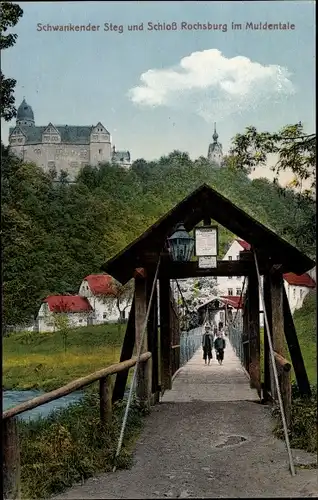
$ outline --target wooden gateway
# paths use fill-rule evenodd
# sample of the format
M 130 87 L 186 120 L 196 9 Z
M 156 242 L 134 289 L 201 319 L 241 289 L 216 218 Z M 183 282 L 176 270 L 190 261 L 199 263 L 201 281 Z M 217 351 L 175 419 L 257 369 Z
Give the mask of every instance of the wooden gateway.
M 301 395 L 310 395 L 310 387 L 290 310 L 283 283 L 283 273 L 292 272 L 299 275 L 313 268 L 315 263 L 292 245 L 246 213 L 205 183 L 193 192 L 162 217 L 139 237 L 106 263 L 102 269 L 123 284 L 133 278 L 135 279 L 135 293 L 122 349 L 120 361 L 131 359 L 135 348 L 139 346 L 148 307 L 147 335 L 141 352 L 149 350 L 152 354 L 152 402 L 159 401 L 159 394 L 170 388 L 173 373 L 178 367 L 174 361 L 179 342 L 179 328 L 170 286 L 170 279 L 207 276 L 246 276 L 248 284 L 243 306 L 243 338 L 245 349 L 245 367 L 250 375 L 251 385 L 261 393 L 259 302 L 259 289 L 253 251 L 257 257 L 260 273 L 264 278 L 264 290 L 265 304 L 274 351 L 279 373 L 283 373 L 288 363 L 285 359 L 285 337 Z M 211 219 L 251 245 L 251 251 L 242 251 L 238 261 L 218 261 L 216 269 L 200 269 L 197 262 L 176 262 L 171 260 L 167 247 L 167 239 L 172 235 L 177 224 L 183 222 L 185 229 L 191 232 L 202 220 L 205 226 L 211 224 Z M 269 357 L 268 343 L 264 334 L 264 374 L 263 397 L 276 397 Z M 112 401 L 123 399 L 128 373 L 122 372 L 117 375 Z M 158 285 L 154 289 L 152 304 L 148 303 L 159 259 Z M 285 387 L 282 381 L 282 393 Z

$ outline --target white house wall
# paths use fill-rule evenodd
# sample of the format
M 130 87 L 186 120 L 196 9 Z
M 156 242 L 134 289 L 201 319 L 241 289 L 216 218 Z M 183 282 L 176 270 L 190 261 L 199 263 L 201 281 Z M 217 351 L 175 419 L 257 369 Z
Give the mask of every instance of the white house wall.
M 302 307 L 305 296 L 310 292 L 308 287 L 291 285 L 284 279 L 284 284 L 290 307 L 292 314 L 298 309 Z M 245 277 L 237 277 L 217 277 L 218 285 L 219 295 L 229 295 L 229 289 L 232 289 L 233 295 L 240 295 L 239 291 L 241 291 Z M 231 245 L 224 257 L 223 260 L 239 260 L 239 253 L 244 250 L 241 245 L 235 240 Z M 264 327 L 264 317 L 263 313 L 260 313 L 260 325 Z M 315 279 L 316 275 L 316 267 L 308 273 Z M 261 293 L 259 297 L 260 303 L 260 310 L 263 310 Z M 262 283 L 263 286 L 263 277 L 261 277 Z M 219 315 L 217 319 L 219 322 Z
M 93 324 L 111 323 L 118 322 L 119 318 L 119 311 L 116 304 L 116 299 L 112 297 L 105 298 L 105 299 L 93 294 L 86 280 L 81 283 L 79 291 L 79 295 L 87 298 L 90 304 L 93 309 Z M 122 300 L 120 304 L 120 308 L 121 310 L 125 309 L 125 319 L 128 318 L 131 307 L 131 300 Z
M 304 299 L 309 292 L 310 289 L 306 287 L 300 286 L 291 285 L 286 281 L 284 281 L 285 288 L 289 303 L 292 315 L 297 309 L 298 309 L 302 307 L 304 300 Z
M 60 314 L 58 313 L 52 313 L 49 309 L 47 303 L 43 303 L 40 308 L 36 322 L 36 330 L 40 332 L 53 332 L 57 330 L 56 326 L 54 324 L 54 314 Z M 74 328 L 79 327 L 83 327 L 88 325 L 90 321 L 90 314 L 86 313 L 68 313 L 67 315 L 69 327 Z

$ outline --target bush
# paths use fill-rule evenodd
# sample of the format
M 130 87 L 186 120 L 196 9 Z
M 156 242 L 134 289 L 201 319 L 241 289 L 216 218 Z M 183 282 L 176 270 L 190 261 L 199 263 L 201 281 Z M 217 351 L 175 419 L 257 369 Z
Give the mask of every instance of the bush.
M 51 495 L 60 493 L 66 488 L 79 481 L 83 481 L 97 472 L 107 472 L 112 470 L 122 421 L 125 404 L 121 401 L 113 406 L 113 420 L 111 425 L 105 429 L 101 425 L 99 418 L 99 397 L 95 394 L 89 393 L 84 396 L 82 401 L 66 409 L 55 412 L 45 419 L 41 418 L 35 421 L 19 422 L 21 449 L 21 463 L 22 497 L 31 499 L 42 498 L 47 498 Z M 117 468 L 128 468 L 132 462 L 132 449 L 141 429 L 144 410 L 133 401 L 129 413 L 122 450 L 116 462 Z
M 293 384 L 292 389 L 292 397 L 291 420 L 289 430 L 289 437 L 292 448 L 302 449 L 311 452 L 317 452 L 317 386 L 311 386 L 312 394 L 311 398 L 301 398 L 296 384 Z M 275 407 L 273 411 L 274 416 L 277 418 L 278 422 L 274 432 L 277 437 L 284 440 L 284 432 L 281 420 L 279 408 Z

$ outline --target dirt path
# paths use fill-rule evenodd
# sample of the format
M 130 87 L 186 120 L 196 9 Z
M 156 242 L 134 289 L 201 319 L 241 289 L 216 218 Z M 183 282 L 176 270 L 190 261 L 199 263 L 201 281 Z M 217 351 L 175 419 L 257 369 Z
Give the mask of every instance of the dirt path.
M 137 445 L 132 469 L 99 475 L 90 479 L 83 485 L 77 485 L 55 499 L 162 498 L 203 498 L 318 497 L 317 470 L 297 469 L 297 477 L 291 477 L 288 467 L 288 458 L 284 442 L 276 440 L 272 434 L 272 421 L 269 407 L 259 405 L 256 391 L 250 389 L 248 380 L 232 348 L 228 344 L 223 367 L 219 366 L 214 358 L 211 366 L 204 366 L 201 350 L 197 351 L 189 363 L 178 372 L 173 384 L 173 389 L 165 394 L 161 403 L 153 408 L 150 415 L 146 419 L 144 428 Z M 305 452 L 293 450 L 295 462 L 308 464 L 316 461 L 316 457 Z

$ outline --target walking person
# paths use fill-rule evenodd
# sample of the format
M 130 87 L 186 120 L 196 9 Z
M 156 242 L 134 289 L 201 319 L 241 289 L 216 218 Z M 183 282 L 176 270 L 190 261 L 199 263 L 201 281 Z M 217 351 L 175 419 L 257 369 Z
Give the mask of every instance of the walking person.
M 222 335 L 222 331 L 219 331 L 218 335 L 215 340 L 214 342 L 214 346 L 216 353 L 216 357 L 218 361 L 219 364 L 222 365 L 224 358 L 224 352 L 226 345 L 226 343 L 224 338 Z
M 205 332 L 203 335 L 202 339 L 203 357 L 206 365 L 207 363 L 207 358 L 208 360 L 208 365 L 210 365 L 210 362 L 213 356 L 212 355 L 213 341 L 213 337 L 210 326 L 206 324 L 205 328 Z

